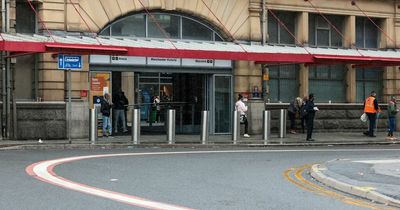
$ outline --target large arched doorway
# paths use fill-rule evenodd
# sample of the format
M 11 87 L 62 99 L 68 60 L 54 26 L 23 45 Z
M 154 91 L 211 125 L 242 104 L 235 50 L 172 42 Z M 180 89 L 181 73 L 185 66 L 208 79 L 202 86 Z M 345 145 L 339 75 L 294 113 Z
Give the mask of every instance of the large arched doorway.
M 130 104 L 134 104 L 141 109 L 142 132 L 161 133 L 165 132 L 166 110 L 170 108 L 176 109 L 176 129 L 177 133 L 195 134 L 199 132 L 201 111 L 209 109 L 211 116 L 211 132 L 215 134 L 231 133 L 232 91 L 232 62 L 224 60 L 193 59 L 144 57 L 104 56 L 91 56 L 90 65 L 92 75 L 99 73 L 109 72 L 111 76 L 111 91 L 113 95 L 122 90 L 128 97 Z M 109 24 L 100 32 L 100 36 L 121 37 L 137 37 L 141 39 L 179 40 L 211 42 L 216 41 L 223 41 L 222 36 L 208 24 L 191 17 L 179 14 L 155 12 L 150 14 L 140 13 L 124 17 Z M 160 99 L 160 104 L 154 105 L 154 99 L 157 95 Z M 166 32 L 160 31 L 159 26 Z

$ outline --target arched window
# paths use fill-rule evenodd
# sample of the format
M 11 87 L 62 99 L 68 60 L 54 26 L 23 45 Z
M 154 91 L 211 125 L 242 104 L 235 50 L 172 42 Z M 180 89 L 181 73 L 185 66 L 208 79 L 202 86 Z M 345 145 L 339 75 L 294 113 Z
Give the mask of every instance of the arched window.
M 109 25 L 99 33 L 102 36 L 127 37 L 161 38 L 166 38 L 164 34 L 159 30 L 158 26 L 153 19 L 154 18 L 160 26 L 161 26 L 171 39 L 199 40 L 210 41 L 223 41 L 223 38 L 214 30 L 211 27 L 192 18 L 181 15 L 165 13 L 153 13 L 150 15 L 142 13 L 125 17 L 112 23 Z

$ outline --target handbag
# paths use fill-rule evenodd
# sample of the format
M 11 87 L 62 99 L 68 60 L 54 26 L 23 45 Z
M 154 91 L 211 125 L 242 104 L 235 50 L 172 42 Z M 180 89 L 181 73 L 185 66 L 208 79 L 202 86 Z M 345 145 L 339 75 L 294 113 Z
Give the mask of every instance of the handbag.
M 243 124 L 244 124 L 246 120 L 246 116 L 244 115 L 240 115 L 240 123 Z
M 363 122 L 367 122 L 368 118 L 366 113 L 363 113 L 360 118 L 361 121 Z

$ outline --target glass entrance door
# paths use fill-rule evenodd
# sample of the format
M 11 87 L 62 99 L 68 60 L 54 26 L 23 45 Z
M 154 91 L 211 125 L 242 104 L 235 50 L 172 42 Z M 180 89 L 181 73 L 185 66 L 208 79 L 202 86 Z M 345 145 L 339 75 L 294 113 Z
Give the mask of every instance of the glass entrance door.
M 214 134 L 226 134 L 231 132 L 232 106 L 232 76 L 228 75 L 213 75 L 213 106 L 214 112 L 213 114 Z

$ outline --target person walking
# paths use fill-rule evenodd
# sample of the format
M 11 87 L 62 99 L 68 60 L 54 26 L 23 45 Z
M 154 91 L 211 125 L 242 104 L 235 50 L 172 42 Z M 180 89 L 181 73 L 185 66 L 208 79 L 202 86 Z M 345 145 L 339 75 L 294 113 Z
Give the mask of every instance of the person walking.
M 112 136 L 112 130 L 110 118 L 111 110 L 113 104 L 112 104 L 109 93 L 105 93 L 102 101 L 101 102 L 101 109 L 103 125 L 102 128 L 103 137 L 109 137 L 111 134 Z
M 396 114 L 398 113 L 399 109 L 397 109 L 396 97 L 392 96 L 391 99 L 388 104 L 388 111 L 387 109 L 388 115 L 388 126 L 389 124 L 387 139 L 390 140 L 395 140 L 398 139 L 394 137 L 393 133 L 395 129 L 396 125 Z
M 114 123 L 114 133 L 117 134 L 119 130 L 118 128 L 118 124 L 121 119 L 122 129 L 125 134 L 128 131 L 126 127 L 125 111 L 125 107 L 127 104 L 127 100 L 124 96 L 121 91 L 118 91 L 114 98 L 113 97 L 114 107 L 115 120 Z
M 312 139 L 313 125 L 314 123 L 315 113 L 320 110 L 315 106 L 314 101 L 314 95 L 312 92 L 309 96 L 305 106 L 306 115 L 305 117 L 306 121 L 307 133 L 306 141 L 314 141 L 314 139 Z
M 288 109 L 288 114 L 290 121 L 290 130 L 289 132 L 293 134 L 296 134 L 296 116 L 299 114 L 300 108 L 302 104 L 302 99 L 299 97 L 298 96 L 295 100 L 291 101 L 289 106 Z
M 377 113 L 381 112 L 380 111 L 379 105 L 376 99 L 376 93 L 375 91 L 371 91 L 371 93 L 369 97 L 364 101 L 364 113 L 366 113 L 368 117 L 369 123 L 369 130 L 365 132 L 364 131 L 364 135 L 371 137 L 376 137 L 374 134 L 374 130 L 376 125 Z
M 238 96 L 238 100 L 235 104 L 235 110 L 239 112 L 240 118 L 240 123 L 245 125 L 244 137 L 248 138 L 249 137 L 250 137 L 248 133 L 248 122 L 246 113 L 248 109 L 246 105 L 244 103 L 245 98 L 240 94 Z

